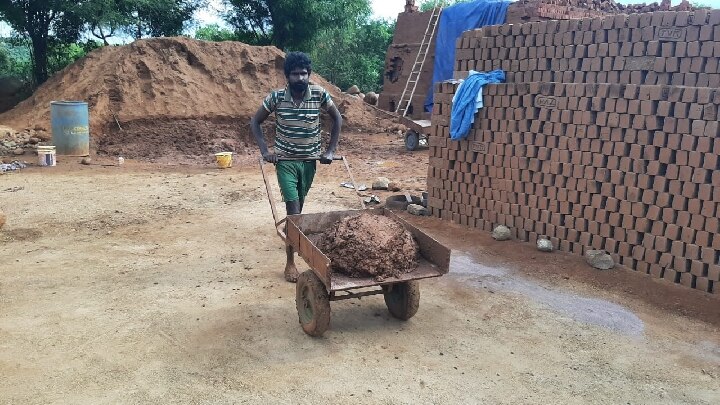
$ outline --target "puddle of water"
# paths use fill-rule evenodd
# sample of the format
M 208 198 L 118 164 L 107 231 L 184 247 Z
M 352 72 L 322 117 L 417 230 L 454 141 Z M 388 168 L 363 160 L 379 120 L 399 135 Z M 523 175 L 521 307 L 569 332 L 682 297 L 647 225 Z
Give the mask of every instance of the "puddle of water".
M 581 297 L 576 294 L 557 290 L 543 285 L 536 281 L 524 278 L 506 269 L 489 267 L 476 262 L 469 255 L 452 253 L 449 275 L 461 281 L 472 282 L 467 285 L 485 286 L 498 291 L 507 291 L 523 295 L 549 308 L 554 312 L 567 316 L 576 321 L 599 326 L 621 333 L 632 336 L 641 336 L 644 331 L 644 324 L 640 318 L 623 306 L 601 299 Z

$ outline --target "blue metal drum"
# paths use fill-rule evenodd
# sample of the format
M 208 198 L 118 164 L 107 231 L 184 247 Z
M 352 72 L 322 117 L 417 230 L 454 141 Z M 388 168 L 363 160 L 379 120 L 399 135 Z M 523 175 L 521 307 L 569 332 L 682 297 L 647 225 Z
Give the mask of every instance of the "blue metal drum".
M 56 148 L 57 155 L 76 156 L 85 156 L 89 155 L 89 120 L 88 103 L 80 101 L 53 101 L 50 108 L 51 112 L 52 141 Z

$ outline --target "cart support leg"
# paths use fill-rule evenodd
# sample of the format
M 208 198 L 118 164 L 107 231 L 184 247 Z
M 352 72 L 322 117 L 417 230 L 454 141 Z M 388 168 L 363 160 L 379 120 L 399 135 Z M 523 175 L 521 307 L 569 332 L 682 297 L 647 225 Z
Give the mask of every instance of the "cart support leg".
M 295 258 L 295 253 L 293 248 L 290 244 L 286 242 L 286 251 L 287 261 L 285 269 L 284 274 L 286 281 L 291 282 L 296 282 L 299 274 L 294 260 Z M 303 205 L 301 201 L 287 201 L 286 204 L 286 209 L 287 215 L 294 215 L 302 213 L 302 205 Z M 287 235 L 287 228 L 286 233 Z

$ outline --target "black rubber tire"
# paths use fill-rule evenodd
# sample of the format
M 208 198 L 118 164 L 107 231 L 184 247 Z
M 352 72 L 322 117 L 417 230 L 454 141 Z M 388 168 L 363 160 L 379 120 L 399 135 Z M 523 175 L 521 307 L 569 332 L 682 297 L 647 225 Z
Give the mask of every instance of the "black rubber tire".
M 385 302 L 391 315 L 396 318 L 402 320 L 408 320 L 416 314 L 419 308 L 420 298 L 420 290 L 418 281 L 407 281 L 409 282 L 396 283 L 390 286 L 383 286 L 383 291 Z
M 330 306 L 329 295 L 323 283 L 315 274 L 312 270 L 307 270 L 299 275 L 296 286 L 296 306 L 299 318 L 299 322 L 304 332 L 309 335 L 315 337 L 322 336 L 324 332 L 328 329 L 330 321 Z
M 420 141 L 419 136 L 415 131 L 411 130 L 410 130 L 406 133 L 405 138 L 405 144 L 406 150 L 411 151 L 412 151 L 416 150 L 419 146 Z

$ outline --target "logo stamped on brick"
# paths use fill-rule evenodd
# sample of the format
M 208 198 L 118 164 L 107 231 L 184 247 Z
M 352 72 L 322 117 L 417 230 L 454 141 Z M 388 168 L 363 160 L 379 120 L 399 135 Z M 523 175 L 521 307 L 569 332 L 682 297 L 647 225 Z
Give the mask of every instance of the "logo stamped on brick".
M 551 96 L 545 96 L 539 95 L 535 97 L 534 105 L 535 107 L 553 109 L 557 107 L 557 100 L 555 97 Z
M 488 151 L 488 143 L 484 142 L 472 142 L 471 147 L 472 151 L 474 152 L 483 153 L 487 153 Z
M 686 34 L 686 28 L 684 27 L 681 28 L 677 27 L 660 27 L 657 31 L 657 35 L 656 39 L 664 41 L 684 41 Z
M 631 71 L 646 70 L 653 70 L 655 62 L 655 57 L 651 56 L 641 56 L 637 57 L 627 57 L 625 60 L 625 70 Z
M 670 89 L 668 86 L 663 86 L 661 92 L 661 99 L 665 101 L 667 101 L 669 97 Z

